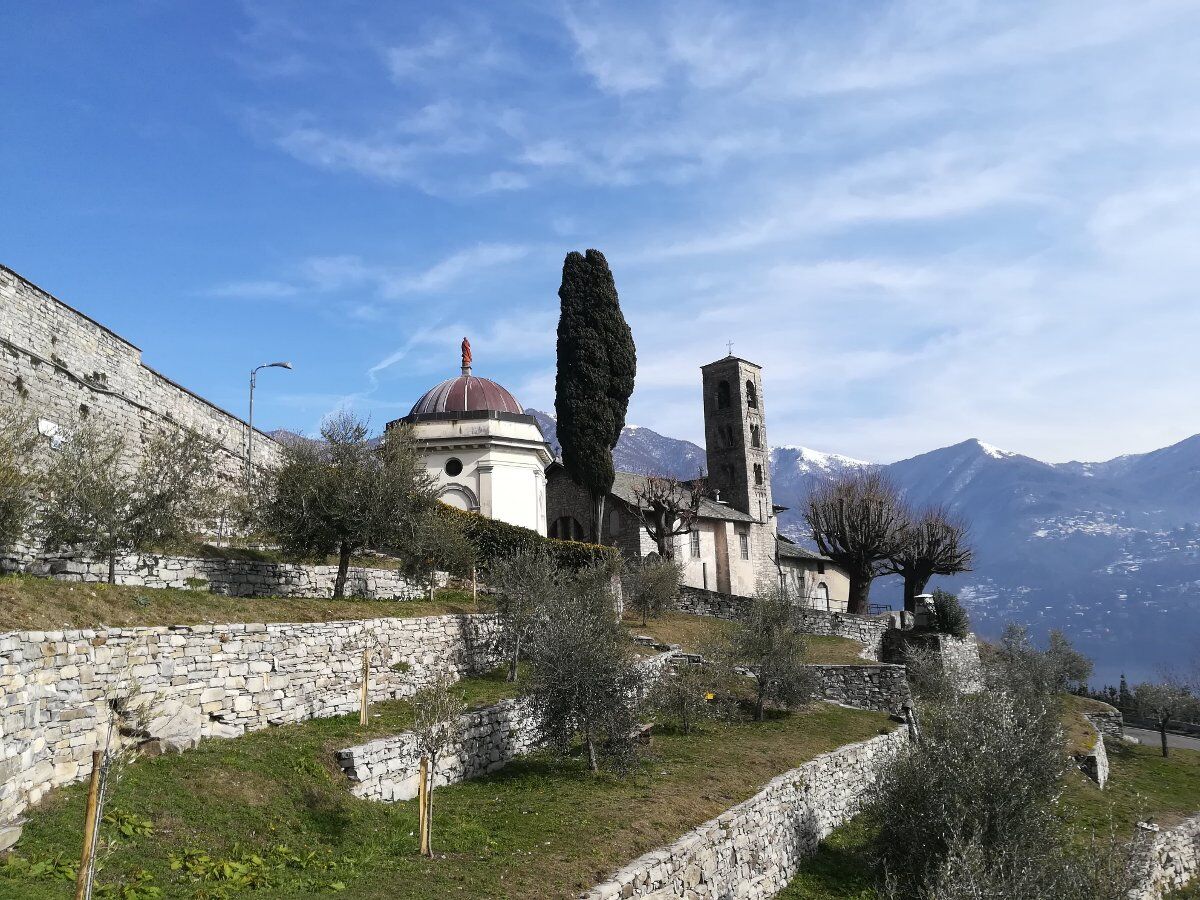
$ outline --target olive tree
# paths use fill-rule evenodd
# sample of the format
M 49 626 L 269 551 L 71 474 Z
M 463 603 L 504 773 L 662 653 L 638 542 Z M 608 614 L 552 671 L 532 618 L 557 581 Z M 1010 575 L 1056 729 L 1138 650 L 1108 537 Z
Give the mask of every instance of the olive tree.
M 495 599 L 497 615 L 502 627 L 502 642 L 508 663 L 507 681 L 514 682 L 517 677 L 519 662 L 540 614 L 561 591 L 567 576 L 549 553 L 541 548 L 517 552 L 491 562 L 486 575 L 486 582 Z
M 332 596 L 343 598 L 351 555 L 363 549 L 383 549 L 412 545 L 433 507 L 432 485 L 408 426 L 400 425 L 389 429 L 378 444 L 370 439 L 368 422 L 345 410 L 328 416 L 320 427 L 321 441 L 292 440 L 282 447 L 282 464 L 267 482 L 262 521 L 286 551 L 304 556 L 338 555 L 338 570 Z
M 93 554 L 108 561 L 108 583 L 115 583 L 115 559 L 123 553 L 144 551 L 187 538 L 206 515 L 217 477 L 211 464 L 212 444 L 194 432 L 176 428 L 154 433 L 146 441 L 135 461 L 122 436 L 89 423 L 76 427 L 50 459 L 42 480 L 43 505 L 37 523 L 47 547 L 68 548 Z
M 745 621 L 737 623 L 730 631 L 723 655 L 730 666 L 750 676 L 755 684 L 755 719 L 761 722 L 765 716 L 765 707 L 768 702 L 787 708 L 803 704 L 811 698 L 814 688 L 814 676 L 806 667 L 806 640 L 794 627 L 792 606 L 777 588 L 761 589 L 751 604 Z
M 1133 690 L 1133 706 L 1139 714 L 1152 720 L 1160 735 L 1161 752 L 1163 757 L 1169 756 L 1168 729 L 1172 722 L 1185 721 L 1200 715 L 1200 698 L 1174 673 L 1165 673 L 1158 682 L 1139 683 Z
M 24 536 L 32 513 L 37 481 L 37 465 L 38 435 L 33 414 L 21 404 L 0 408 L 0 552 L 13 546 Z
M 596 565 L 579 572 L 550 597 L 537 621 L 529 647 L 530 676 L 525 690 L 546 742 L 566 751 L 578 735 L 582 740 L 591 772 L 599 772 L 601 758 L 620 770 L 628 764 L 634 754 L 633 733 L 640 682 L 630 647 L 614 614 L 608 568 Z
M 422 761 L 419 820 L 420 826 L 420 853 L 432 857 L 432 832 L 433 790 L 435 786 L 438 760 L 459 740 L 461 730 L 458 718 L 466 706 L 463 693 L 455 689 L 448 679 L 440 678 L 432 684 L 418 691 L 409 701 L 414 714 L 412 730 Z
M 647 625 L 649 617 L 657 617 L 678 595 L 682 577 L 682 567 L 672 559 L 660 558 L 652 555 L 628 565 L 621 577 L 622 591 L 626 606 L 640 614 L 642 626 Z

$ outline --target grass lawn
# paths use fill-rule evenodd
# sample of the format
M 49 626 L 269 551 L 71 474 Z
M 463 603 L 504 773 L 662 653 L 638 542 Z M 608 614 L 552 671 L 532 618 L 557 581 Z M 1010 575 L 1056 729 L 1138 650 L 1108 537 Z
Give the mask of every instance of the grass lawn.
M 110 626 L 254 622 L 311 622 L 393 617 L 409 617 L 490 611 L 487 603 L 474 604 L 469 593 L 449 589 L 436 593 L 435 602 L 374 600 L 229 597 L 197 590 L 75 583 L 40 577 L 16 575 L 0 577 L 0 609 L 4 609 L 4 630 L 42 630 Z
M 406 714 L 401 703 L 379 705 L 380 718 L 363 731 L 354 716 L 321 720 L 254 733 L 235 740 L 211 740 L 183 755 L 138 761 L 126 770 L 107 807 L 128 830 L 107 858 L 102 881 L 127 887 L 141 877 L 167 897 L 218 898 L 238 879 L 263 879 L 258 891 L 230 892 L 231 896 L 306 897 L 334 892 L 352 898 L 570 898 L 614 869 L 751 796 L 770 778 L 836 746 L 871 737 L 892 727 L 885 715 L 820 704 L 798 713 L 776 715 L 766 722 L 713 725 L 693 736 L 659 733 L 632 777 L 591 776 L 580 759 L 541 752 L 515 762 L 493 775 L 435 791 L 434 844 L 439 857 L 431 862 L 416 855 L 416 802 L 381 804 L 351 797 L 329 751 L 402 726 Z M 72 887 L 48 862 L 72 864 L 77 857 L 85 784 L 60 789 L 30 814 L 17 854 L 49 871 L 39 876 L 0 867 L 0 898 L 65 898 Z M 495 696 L 506 687 L 497 677 L 473 680 L 472 693 Z
M 622 621 L 631 635 L 648 635 L 663 643 L 676 644 L 691 652 L 703 652 L 707 646 L 719 642 L 729 634 L 735 624 L 727 620 L 672 611 L 666 611 L 643 626 L 639 615 L 627 613 Z M 808 661 L 812 663 L 870 665 L 872 661 L 861 658 L 863 645 L 857 641 L 840 637 L 808 635 L 806 639 L 808 646 Z

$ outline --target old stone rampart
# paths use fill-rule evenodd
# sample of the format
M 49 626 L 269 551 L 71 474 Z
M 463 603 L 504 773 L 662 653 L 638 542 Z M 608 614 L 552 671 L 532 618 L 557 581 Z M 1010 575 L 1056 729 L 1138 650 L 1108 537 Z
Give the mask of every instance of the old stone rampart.
M 453 679 L 490 668 L 499 660 L 494 648 L 498 625 L 491 615 L 451 615 L 314 623 L 197 625 L 5 633 L 0 642 L 0 831 L 52 788 L 86 777 L 91 751 L 101 747 L 109 730 L 111 706 L 134 707 L 143 704 L 153 713 L 169 709 L 174 723 L 193 723 L 197 737 L 232 737 L 254 729 L 353 712 L 358 708 L 363 650 L 372 649 L 370 696 L 373 701 L 407 696 L 442 675 Z
M 904 749 L 909 737 L 903 729 L 832 751 L 773 779 L 751 799 L 733 807 L 669 845 L 643 855 L 585 894 L 586 900 L 651 896 L 658 898 L 688 898 L 692 900 L 723 900 L 729 896 L 745 900 L 774 897 L 794 876 L 801 862 L 814 852 L 820 840 L 857 813 L 884 765 Z

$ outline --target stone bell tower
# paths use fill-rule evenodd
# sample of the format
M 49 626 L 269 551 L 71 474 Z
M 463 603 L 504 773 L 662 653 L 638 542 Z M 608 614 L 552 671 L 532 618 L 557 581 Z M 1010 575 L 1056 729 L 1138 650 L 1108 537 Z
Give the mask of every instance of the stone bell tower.
M 701 367 L 703 387 L 705 430 L 709 487 L 719 493 L 720 499 L 764 524 L 774 524 L 768 446 L 766 433 L 761 366 L 731 355 Z

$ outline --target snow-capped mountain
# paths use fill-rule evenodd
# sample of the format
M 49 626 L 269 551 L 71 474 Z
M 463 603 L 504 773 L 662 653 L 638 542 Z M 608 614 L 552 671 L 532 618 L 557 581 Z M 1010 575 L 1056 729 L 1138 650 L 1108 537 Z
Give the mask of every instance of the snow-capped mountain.
M 704 450 L 691 442 L 664 436 L 648 428 L 628 424 L 623 430 L 614 453 L 614 463 L 617 469 L 645 474 L 659 474 L 681 479 L 694 478 L 706 472 L 706 458 Z M 557 438 L 557 424 L 554 415 L 533 408 L 525 411 L 536 419 L 555 458 L 562 454 Z
M 1200 656 L 1200 434 L 1164 449 L 1102 462 L 1050 464 L 973 439 L 883 466 L 913 505 L 943 504 L 969 521 L 977 556 L 973 573 L 942 582 L 963 595 L 982 634 L 996 634 L 1008 621 L 1029 624 L 1037 631 L 1062 627 L 1097 661 L 1097 680 L 1114 681 L 1123 669 L 1131 678 L 1150 677 L 1159 662 L 1187 662 Z M 839 455 L 791 445 L 772 449 L 771 468 L 775 503 L 789 508 L 780 517 L 780 530 L 804 542 L 802 511 L 809 492 L 821 482 L 870 463 Z M 691 478 L 704 467 L 705 451 L 691 442 L 665 437 L 645 427 L 625 428 L 614 454 L 617 468 Z M 530 409 L 557 453 L 553 417 Z M 876 586 L 872 598 L 886 603 L 898 589 L 884 580 Z

